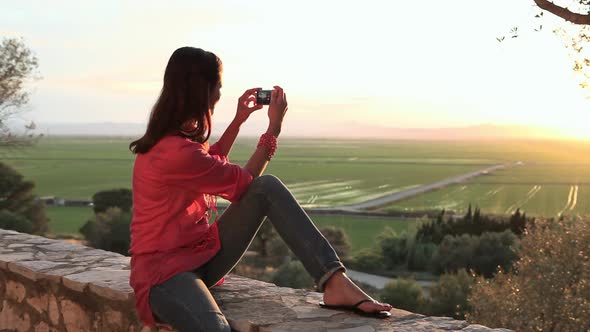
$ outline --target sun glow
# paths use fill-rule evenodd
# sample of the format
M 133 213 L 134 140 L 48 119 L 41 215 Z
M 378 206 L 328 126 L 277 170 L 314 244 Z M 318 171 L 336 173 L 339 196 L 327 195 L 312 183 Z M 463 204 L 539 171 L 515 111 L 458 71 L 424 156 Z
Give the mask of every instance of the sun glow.
M 590 140 L 590 123 L 586 123 L 578 126 L 573 126 L 570 128 L 560 129 L 559 133 L 561 137 L 560 138 L 572 139 L 583 140 Z

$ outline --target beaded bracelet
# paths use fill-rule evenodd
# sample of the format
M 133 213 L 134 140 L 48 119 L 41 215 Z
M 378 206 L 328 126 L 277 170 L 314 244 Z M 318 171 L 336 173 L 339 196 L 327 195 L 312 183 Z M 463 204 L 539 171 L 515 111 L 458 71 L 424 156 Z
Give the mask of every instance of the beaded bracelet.
M 273 135 L 269 133 L 265 133 L 263 134 L 262 134 L 258 143 L 257 147 L 263 146 L 267 148 L 268 152 L 267 153 L 267 159 L 269 160 L 272 158 L 277 147 L 277 138 Z

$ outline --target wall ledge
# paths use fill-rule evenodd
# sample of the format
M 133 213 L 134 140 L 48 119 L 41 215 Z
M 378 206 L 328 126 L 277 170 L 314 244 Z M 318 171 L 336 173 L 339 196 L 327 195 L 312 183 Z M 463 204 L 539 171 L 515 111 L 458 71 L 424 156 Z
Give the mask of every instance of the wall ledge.
M 133 291 L 129 284 L 130 258 L 116 253 L 28 234 L 0 229 L 0 330 L 33 332 L 50 331 L 172 331 L 170 327 L 164 324 L 153 327 L 144 327 L 135 312 Z M 493 329 L 446 317 L 431 317 L 396 309 L 392 310 L 392 318 L 385 320 L 364 317 L 349 313 L 321 308 L 316 304 L 323 298 L 321 293 L 288 288 L 231 274 L 226 277 L 224 285 L 216 287 L 211 291 L 235 331 L 294 331 L 298 332 L 317 331 L 361 332 L 382 331 L 423 331 L 508 332 L 508 329 Z

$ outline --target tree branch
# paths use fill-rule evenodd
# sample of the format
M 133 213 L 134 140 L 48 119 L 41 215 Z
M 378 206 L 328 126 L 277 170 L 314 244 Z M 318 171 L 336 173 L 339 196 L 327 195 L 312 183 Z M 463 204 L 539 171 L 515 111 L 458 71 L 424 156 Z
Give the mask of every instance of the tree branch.
M 572 23 L 582 25 L 590 25 L 590 14 L 582 14 L 573 12 L 566 8 L 557 5 L 547 0 L 534 0 L 538 7 L 566 20 Z

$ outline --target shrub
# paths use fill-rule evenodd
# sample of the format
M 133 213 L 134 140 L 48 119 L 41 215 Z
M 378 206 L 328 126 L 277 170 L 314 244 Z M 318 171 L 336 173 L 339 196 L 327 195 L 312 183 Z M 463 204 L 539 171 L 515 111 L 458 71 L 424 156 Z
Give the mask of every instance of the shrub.
M 426 243 L 414 242 L 412 246 L 409 250 L 407 261 L 407 265 L 409 270 L 420 271 L 430 271 L 432 268 L 432 262 L 433 258 L 438 250 L 438 246 L 433 243 Z
M 492 277 L 498 266 L 504 269 L 509 269 L 513 263 L 518 257 L 517 237 L 508 229 L 503 232 L 499 233 L 494 232 L 484 233 L 480 236 L 475 236 L 464 234 L 460 236 L 456 236 L 446 235 L 441 243 L 438 251 L 433 260 L 435 273 L 451 272 L 455 272 L 461 268 L 472 269 L 478 274 L 482 274 L 486 277 Z
M 361 250 L 353 256 L 352 260 L 350 261 L 349 266 L 353 269 L 369 273 L 382 271 L 384 269 L 384 265 L 383 258 L 380 251 L 374 248 L 366 248 Z
M 380 300 L 383 302 L 388 303 L 397 308 L 398 308 L 414 312 L 422 312 L 425 301 L 421 287 L 413 278 L 399 278 L 399 279 L 389 282 L 381 292 L 381 296 Z
M 93 208 L 95 213 L 100 213 L 105 212 L 108 208 L 112 207 L 116 207 L 120 208 L 124 212 L 130 212 L 132 205 L 132 191 L 128 189 L 123 188 L 119 189 L 114 189 L 97 192 L 97 193 L 93 195 Z
M 298 288 L 304 288 L 311 289 L 314 285 L 314 281 L 306 270 L 301 262 L 297 260 L 293 260 L 282 265 L 278 268 L 272 279 L 272 282 L 279 286 L 285 287 Z
M 29 181 L 25 181 L 22 175 L 10 166 L 0 162 L 0 211 L 3 211 L 1 218 L 3 228 L 15 230 L 38 235 L 44 235 L 48 230 L 48 219 L 45 214 L 45 206 L 43 202 L 36 200 L 33 193 L 34 183 Z
M 320 231 L 326 238 L 337 253 L 340 258 L 343 259 L 347 258 L 350 252 L 351 246 L 350 241 L 346 233 L 340 228 L 333 226 L 327 226 L 320 228 Z
M 473 309 L 466 315 L 469 321 L 492 327 L 504 327 L 519 331 L 586 331 L 590 329 L 590 252 L 590 220 L 567 219 L 558 221 L 550 220 L 536 220 L 534 227 L 528 226 L 521 243 L 519 260 L 515 262 L 513 271 L 505 271 L 500 269 L 493 279 L 489 280 L 479 277 L 468 300 Z
M 0 229 L 12 230 L 24 233 L 31 233 L 32 229 L 32 223 L 28 219 L 23 216 L 7 210 L 0 210 Z
M 464 319 L 466 312 L 470 309 L 467 299 L 475 282 L 474 277 L 467 273 L 465 269 L 461 269 L 455 274 L 445 274 L 441 275 L 437 283 L 429 289 L 430 298 L 428 312 L 429 315 L 438 316 L 449 316 L 458 319 Z
M 398 236 L 392 229 L 386 229 L 386 231 L 381 235 L 379 244 L 385 265 L 385 267 L 390 269 L 402 266 L 406 267 L 409 249 L 413 244 L 413 237 L 404 232 Z
M 116 252 L 127 256 L 130 244 L 130 233 L 131 213 L 123 211 L 117 207 L 109 208 L 104 212 L 96 214 L 94 218 L 88 221 L 85 225 L 80 228 L 80 232 L 85 236 L 90 246 L 100 249 Z

